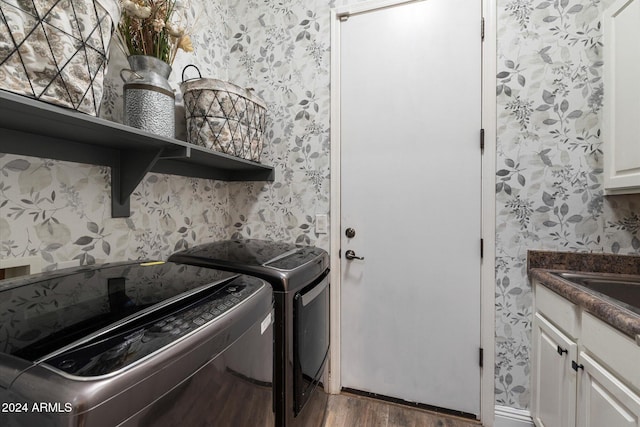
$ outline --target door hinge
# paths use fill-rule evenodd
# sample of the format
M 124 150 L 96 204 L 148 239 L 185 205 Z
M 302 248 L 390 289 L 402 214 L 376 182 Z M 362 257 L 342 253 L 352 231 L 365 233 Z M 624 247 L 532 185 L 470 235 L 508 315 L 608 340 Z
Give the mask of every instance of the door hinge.
M 484 129 L 480 129 L 480 147 L 481 151 L 483 151 L 485 146 L 485 131 Z
M 484 241 L 482 237 L 480 240 L 480 257 L 483 258 L 484 254 Z
M 481 41 L 484 41 L 485 35 L 485 20 L 483 16 L 481 19 Z
M 481 346 L 479 349 L 479 366 L 482 367 L 483 367 L 483 349 Z

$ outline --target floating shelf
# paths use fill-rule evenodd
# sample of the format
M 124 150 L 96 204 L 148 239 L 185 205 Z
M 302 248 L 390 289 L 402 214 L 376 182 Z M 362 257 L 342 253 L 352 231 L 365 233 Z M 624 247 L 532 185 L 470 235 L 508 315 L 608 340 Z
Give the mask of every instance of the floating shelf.
M 153 172 L 227 181 L 274 181 L 273 167 L 242 159 L 174 139 L 159 136 L 121 124 L 90 116 L 79 112 L 0 90 L 0 152 L 107 166 L 111 167 L 112 201 L 112 217 L 126 217 L 130 215 L 130 196 L 148 171 Z

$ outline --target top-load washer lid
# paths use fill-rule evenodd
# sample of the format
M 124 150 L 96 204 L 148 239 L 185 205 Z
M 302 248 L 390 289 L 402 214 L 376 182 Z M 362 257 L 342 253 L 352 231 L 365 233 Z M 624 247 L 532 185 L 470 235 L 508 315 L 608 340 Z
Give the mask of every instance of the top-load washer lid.
M 169 257 L 169 261 L 248 274 L 261 278 L 269 282 L 276 291 L 285 292 L 297 290 L 307 285 L 326 271 L 329 267 L 329 257 L 326 251 L 316 247 L 253 239 L 245 240 L 228 240 L 199 245 L 183 251 L 175 253 Z
M 16 409 L 29 408 L 26 413 L 0 414 L 0 424 L 26 426 L 44 425 L 108 427 L 142 423 L 147 409 L 160 409 L 158 417 L 163 417 L 162 409 L 185 391 L 196 375 L 217 372 L 227 364 L 227 350 L 245 335 L 252 340 L 269 327 L 273 308 L 273 291 L 265 281 L 254 277 L 170 263 L 152 264 L 126 263 L 88 268 L 0 283 L 0 400 L 17 403 Z M 216 385 L 218 380 L 207 378 L 194 384 Z M 46 405 L 46 411 L 36 410 L 40 404 Z M 210 364 L 211 370 L 201 370 Z
M 62 270 L 57 272 L 0 281 L 0 352 L 31 362 L 41 361 L 79 342 L 90 340 L 94 336 L 123 324 L 129 324 L 133 319 L 144 318 L 143 324 L 154 319 L 147 319 L 147 313 L 157 313 L 150 317 L 163 316 L 162 307 L 166 311 L 177 310 L 176 305 L 182 307 L 193 303 L 190 299 L 202 299 L 204 294 L 213 294 L 215 290 L 240 277 L 227 272 L 172 263 L 150 263 L 128 262 Z

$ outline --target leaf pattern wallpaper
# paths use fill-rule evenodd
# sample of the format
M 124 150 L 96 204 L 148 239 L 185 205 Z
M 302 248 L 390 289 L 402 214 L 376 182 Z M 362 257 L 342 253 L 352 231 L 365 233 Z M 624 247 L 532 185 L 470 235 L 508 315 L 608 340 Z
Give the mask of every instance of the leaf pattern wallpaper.
M 149 173 L 131 197 L 131 218 L 111 218 L 109 168 L 0 153 L 0 259 L 39 256 L 49 271 L 71 260 L 84 264 L 145 258 L 165 258 L 174 251 L 208 241 L 241 236 L 313 244 L 328 249 L 329 236 L 314 234 L 315 215 L 330 212 L 330 8 L 348 3 L 340 0 L 191 0 L 193 55 L 179 55 L 170 80 L 177 90 L 183 67 L 193 62 L 205 76 L 229 80 L 241 86 L 253 87 L 268 106 L 267 141 L 261 161 L 276 168 L 275 182 L 230 183 Z M 613 0 L 498 0 L 497 121 L 496 220 L 496 404 L 527 410 L 529 399 L 529 355 L 533 295 L 526 274 L 527 249 L 535 249 L 639 254 L 640 196 L 603 196 L 601 121 L 602 95 L 602 12 Z M 101 116 L 116 121 L 122 121 L 122 84 L 117 74 L 126 64 L 123 54 L 112 49 Z
M 110 168 L 0 153 L 0 240 L 0 259 L 33 256 L 41 256 L 46 270 L 56 269 L 58 264 L 74 260 L 82 265 L 111 261 L 145 258 L 165 258 L 176 250 L 204 242 L 238 236 L 284 240 L 328 247 L 328 236 L 316 236 L 313 229 L 316 213 L 329 213 L 329 48 L 329 3 L 293 1 L 275 5 L 270 2 L 191 1 L 192 38 L 195 48 L 194 55 L 179 53 L 170 79 L 181 103 L 179 84 L 183 68 L 189 64 L 197 65 L 203 76 L 230 80 L 240 85 L 254 87 L 269 105 L 270 131 L 261 161 L 276 166 L 277 174 L 275 183 L 261 182 L 238 184 L 149 173 L 133 194 L 131 200 L 131 218 L 110 218 Z M 112 46 L 101 117 L 122 122 L 122 83 L 118 75 L 120 69 L 128 67 L 124 54 Z M 183 109 L 177 111 L 177 137 L 185 139 Z M 315 80 L 319 95 L 315 98 L 306 83 Z M 322 18 L 313 17 L 315 9 L 322 10 Z M 196 77 L 187 72 L 186 77 Z
M 639 254 L 640 196 L 604 196 L 601 128 L 603 87 L 602 74 L 602 51 L 607 48 L 602 39 L 601 18 L 612 0 L 498 0 L 497 112 L 498 118 L 496 189 L 497 204 L 496 279 L 496 373 L 495 394 L 497 404 L 524 409 L 528 408 L 530 396 L 529 357 L 532 314 L 532 293 L 526 274 L 527 249 L 634 254 Z
M 329 234 L 314 235 L 315 214 L 329 214 L 330 184 L 330 122 L 330 49 L 330 8 L 336 5 L 334 1 L 320 0 L 293 0 L 277 2 L 264 1 L 228 0 L 229 15 L 226 22 L 230 30 L 229 47 L 229 79 L 242 86 L 255 87 L 259 95 L 267 102 L 270 122 L 269 143 L 263 154 L 264 162 L 276 168 L 276 179 L 273 185 L 264 186 L 253 183 L 230 183 L 230 216 L 233 236 L 260 237 L 329 247 Z

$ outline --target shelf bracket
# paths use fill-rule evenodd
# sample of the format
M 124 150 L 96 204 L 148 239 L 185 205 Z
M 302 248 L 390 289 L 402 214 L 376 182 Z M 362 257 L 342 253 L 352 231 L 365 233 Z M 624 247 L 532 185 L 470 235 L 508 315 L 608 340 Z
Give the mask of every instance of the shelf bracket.
M 159 160 L 180 159 L 187 159 L 191 157 L 191 147 L 176 147 L 178 148 L 164 149 L 159 157 Z
M 129 149 L 120 151 L 118 158 L 111 166 L 112 215 L 115 218 L 130 217 L 130 196 L 146 174 L 153 166 L 163 153 L 163 149 L 151 150 L 143 150 Z

